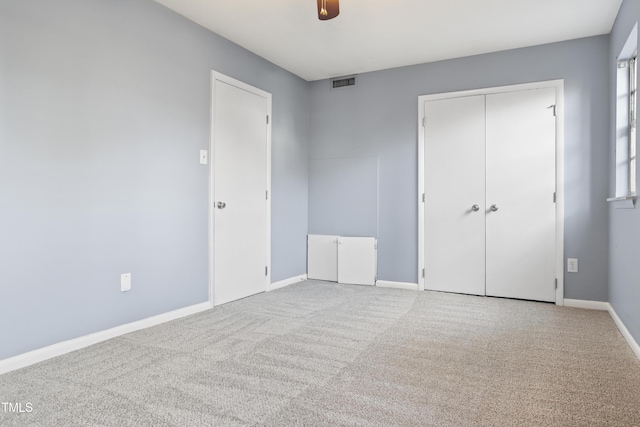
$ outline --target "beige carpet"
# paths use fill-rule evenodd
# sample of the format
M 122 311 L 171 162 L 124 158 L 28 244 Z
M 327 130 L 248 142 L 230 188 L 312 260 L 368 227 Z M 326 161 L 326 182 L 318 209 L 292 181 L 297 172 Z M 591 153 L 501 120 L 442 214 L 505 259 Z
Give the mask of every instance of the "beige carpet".
M 640 426 L 640 363 L 623 339 L 607 313 L 558 307 L 548 304 L 479 297 L 354 286 L 310 281 L 222 306 L 215 309 L 112 340 L 11 373 L 0 376 L 0 402 L 30 403 L 34 411 L 20 414 L 4 412 L 0 405 L 0 425 L 74 426 L 325 426 Z

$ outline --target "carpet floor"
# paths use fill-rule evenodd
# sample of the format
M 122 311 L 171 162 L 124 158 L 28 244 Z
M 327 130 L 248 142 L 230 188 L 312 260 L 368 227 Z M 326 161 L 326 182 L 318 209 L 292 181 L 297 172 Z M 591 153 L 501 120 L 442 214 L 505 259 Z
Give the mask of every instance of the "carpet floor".
M 640 426 L 640 364 L 606 312 L 572 309 L 541 303 L 430 292 L 420 292 L 307 281 L 271 292 L 260 294 L 201 313 L 129 334 L 0 376 L 0 402 L 30 403 L 32 412 L 17 413 L 0 410 L 0 426 L 458 426 Z

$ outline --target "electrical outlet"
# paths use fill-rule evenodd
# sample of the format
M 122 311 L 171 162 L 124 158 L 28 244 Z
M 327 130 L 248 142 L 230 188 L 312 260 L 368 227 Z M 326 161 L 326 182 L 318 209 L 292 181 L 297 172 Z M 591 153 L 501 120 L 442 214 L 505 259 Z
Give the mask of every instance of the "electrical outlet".
M 125 292 L 130 290 L 131 288 L 131 273 L 124 273 L 126 274 L 121 274 L 121 292 Z
M 572 258 L 568 258 L 567 263 L 567 271 L 577 273 L 578 271 L 578 259 Z

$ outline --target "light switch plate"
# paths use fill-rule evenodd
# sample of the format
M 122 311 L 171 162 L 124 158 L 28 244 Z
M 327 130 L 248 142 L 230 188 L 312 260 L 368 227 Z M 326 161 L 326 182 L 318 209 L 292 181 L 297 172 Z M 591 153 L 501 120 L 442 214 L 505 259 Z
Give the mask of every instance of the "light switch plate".
M 126 274 L 121 274 L 121 292 L 125 292 L 130 290 L 131 288 L 131 273 L 124 273 Z
M 208 164 L 208 151 L 206 150 L 200 150 L 200 164 L 204 165 Z

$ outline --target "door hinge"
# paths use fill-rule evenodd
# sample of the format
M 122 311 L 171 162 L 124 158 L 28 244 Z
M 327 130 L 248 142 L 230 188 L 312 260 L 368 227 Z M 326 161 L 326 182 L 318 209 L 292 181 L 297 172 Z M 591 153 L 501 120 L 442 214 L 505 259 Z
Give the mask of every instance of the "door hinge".
M 422 202 L 425 203 L 425 193 L 422 193 Z
M 426 127 L 426 117 L 427 116 L 423 117 L 422 124 L 423 127 Z
M 425 276 L 425 268 L 423 268 L 422 271 L 422 278 L 426 277 Z
M 267 115 L 266 118 L 266 123 L 268 126 L 269 122 L 269 115 Z
M 556 277 L 555 282 L 555 289 L 558 289 L 558 280 Z
M 269 275 L 268 274 L 268 266 L 265 266 L 265 276 Z
M 266 199 L 267 201 L 269 197 L 269 193 L 267 189 L 266 191 Z
M 556 197 L 556 192 L 554 192 L 553 195 L 553 202 L 556 203 L 556 199 L 557 195 Z

